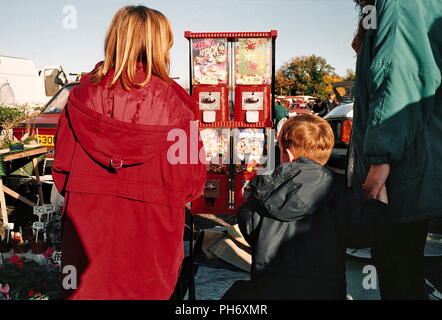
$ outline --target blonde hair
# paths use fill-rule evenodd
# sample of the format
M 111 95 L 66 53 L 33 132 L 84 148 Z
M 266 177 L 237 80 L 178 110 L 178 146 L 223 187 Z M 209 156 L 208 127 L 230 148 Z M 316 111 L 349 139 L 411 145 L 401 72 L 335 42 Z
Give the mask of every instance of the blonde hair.
M 312 160 L 322 165 L 326 164 L 330 157 L 334 146 L 334 133 L 329 123 L 321 117 L 313 115 L 304 114 L 298 116 L 292 117 L 285 122 L 281 130 L 279 137 L 279 142 L 282 148 L 281 153 L 288 149 L 299 157 L 300 157 Z
M 141 87 L 146 85 L 150 80 L 152 75 L 158 77 L 167 82 L 172 82 L 169 76 L 170 60 L 170 50 L 173 44 L 173 34 L 169 21 L 161 12 L 142 6 L 127 6 L 122 8 L 117 12 L 112 21 L 107 33 L 105 43 L 105 61 L 93 71 L 91 79 L 94 84 L 98 83 L 112 70 L 114 70 L 113 78 L 110 84 L 111 86 L 120 81 L 125 89 L 129 90 L 134 87 Z M 145 79 L 140 82 L 136 79 L 138 63 L 143 63 L 145 75 Z

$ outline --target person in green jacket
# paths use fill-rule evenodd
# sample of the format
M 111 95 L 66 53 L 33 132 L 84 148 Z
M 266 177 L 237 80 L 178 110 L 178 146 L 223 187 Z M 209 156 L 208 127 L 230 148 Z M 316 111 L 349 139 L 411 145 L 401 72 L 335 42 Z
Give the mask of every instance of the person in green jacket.
M 382 299 L 429 299 L 425 289 L 424 264 L 424 250 L 430 219 L 442 217 L 442 90 L 441 86 L 442 54 L 442 0 L 355 0 L 359 6 L 373 5 L 375 9 L 366 6 L 359 29 L 352 46 L 358 54 L 357 61 L 356 98 L 354 108 L 353 130 L 348 169 L 349 180 L 354 191 L 376 199 L 383 190 L 387 190 L 389 201 L 389 212 L 395 224 L 388 227 L 378 245 L 372 251 L 380 279 L 380 290 Z
M 280 101 L 278 100 L 274 107 L 275 113 L 274 111 L 276 122 L 277 125 L 283 118 L 287 118 L 289 117 L 289 113 L 286 107 L 282 105 Z

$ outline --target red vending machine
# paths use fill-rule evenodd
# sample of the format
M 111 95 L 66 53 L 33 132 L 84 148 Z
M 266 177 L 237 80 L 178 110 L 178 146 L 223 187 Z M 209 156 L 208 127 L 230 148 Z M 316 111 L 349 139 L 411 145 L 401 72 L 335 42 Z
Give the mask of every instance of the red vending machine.
M 207 167 L 208 175 L 204 194 L 191 204 L 191 238 L 193 243 L 193 216 L 200 214 L 235 214 L 238 207 L 246 201 L 250 191 L 250 183 L 257 174 L 259 168 L 268 166 L 267 158 L 275 150 L 269 150 L 269 142 L 274 140 L 272 115 L 275 99 L 275 50 L 277 31 L 244 33 L 193 33 L 189 31 L 184 34 L 189 41 L 190 79 L 190 92 L 199 102 L 198 108 L 194 110 L 209 163 Z M 189 269 L 190 280 L 189 299 L 195 300 L 193 262 Z M 191 243 L 189 255 L 193 258 L 193 247 Z
M 204 195 L 191 204 L 192 215 L 205 214 L 235 214 L 238 207 L 245 202 L 249 193 L 250 183 L 257 174 L 257 169 L 267 166 L 267 158 L 272 151 L 267 149 L 267 143 L 274 138 L 273 134 L 272 109 L 274 105 L 275 61 L 275 48 L 277 31 L 270 32 L 234 33 L 199 33 L 185 32 L 185 37 L 189 40 L 190 80 L 190 93 L 199 101 L 199 107 L 193 111 L 198 122 L 209 164 L 207 168 L 208 176 Z

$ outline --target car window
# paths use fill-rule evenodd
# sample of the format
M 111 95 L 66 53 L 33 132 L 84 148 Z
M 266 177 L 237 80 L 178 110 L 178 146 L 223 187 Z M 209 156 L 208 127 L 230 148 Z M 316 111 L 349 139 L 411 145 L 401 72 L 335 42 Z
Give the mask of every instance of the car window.
M 56 114 L 61 113 L 67 102 L 69 95 L 70 90 L 77 84 L 71 84 L 73 85 L 68 85 L 61 89 L 48 103 L 43 112 L 45 114 Z

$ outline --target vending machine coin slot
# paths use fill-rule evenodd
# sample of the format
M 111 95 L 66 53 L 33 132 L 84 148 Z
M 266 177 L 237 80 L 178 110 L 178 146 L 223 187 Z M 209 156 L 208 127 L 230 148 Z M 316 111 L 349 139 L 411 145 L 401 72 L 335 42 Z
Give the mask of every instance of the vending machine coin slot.
M 216 120 L 216 111 L 220 110 L 221 109 L 220 98 L 220 93 L 218 92 L 201 92 L 200 95 L 199 109 L 203 112 L 203 119 L 202 119 L 204 123 L 214 123 Z
M 269 86 L 237 86 L 235 92 L 236 96 L 235 101 L 235 120 L 238 121 L 250 124 L 255 124 L 261 122 L 271 122 L 271 91 Z

